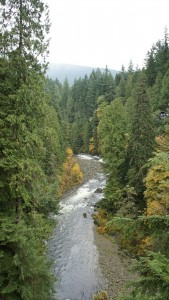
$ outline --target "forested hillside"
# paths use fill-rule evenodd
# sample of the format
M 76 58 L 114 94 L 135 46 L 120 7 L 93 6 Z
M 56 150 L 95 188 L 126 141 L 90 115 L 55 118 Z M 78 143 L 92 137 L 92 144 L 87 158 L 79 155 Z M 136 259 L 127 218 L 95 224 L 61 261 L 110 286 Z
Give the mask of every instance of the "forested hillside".
M 47 75 L 50 79 L 54 80 L 58 79 L 63 85 L 64 80 L 67 78 L 69 85 L 72 85 L 74 82 L 75 78 L 77 79 L 82 78 L 86 75 L 90 75 L 92 71 L 97 69 L 97 68 L 85 66 L 78 65 L 66 64 L 49 63 L 47 70 Z M 115 76 L 118 71 L 112 69 L 110 70 L 113 76 Z
M 133 299 L 142 300 L 168 300 L 169 294 L 169 120 L 169 37 L 166 29 L 163 38 L 151 47 L 145 59 L 145 68 L 134 70 L 131 61 L 126 71 L 124 67 L 114 78 L 108 68 L 93 70 L 90 74 L 75 80 L 71 87 L 66 79 L 62 85 L 58 80 L 46 79 L 46 55 L 48 47 L 47 35 L 49 31 L 48 9 L 41 0 L 17 1 L 7 0 L 1 2 L 0 6 L 2 18 L 1 22 L 0 51 L 0 100 L 1 104 L 0 117 L 0 283 L 0 299 L 5 300 L 43 300 L 52 299 L 53 278 L 46 252 L 46 242 L 51 233 L 53 226 L 51 213 L 58 213 L 59 196 L 67 189 L 79 183 L 82 178 L 82 174 L 72 155 L 83 152 L 103 156 L 107 183 L 104 193 L 104 198 L 100 201 L 96 219 L 101 231 L 118 237 L 118 243 L 129 255 L 137 259 L 136 268 L 141 276 L 139 281 L 133 284 L 134 289 L 132 295 L 124 296 L 125 300 Z M 68 179 L 72 173 L 73 181 Z

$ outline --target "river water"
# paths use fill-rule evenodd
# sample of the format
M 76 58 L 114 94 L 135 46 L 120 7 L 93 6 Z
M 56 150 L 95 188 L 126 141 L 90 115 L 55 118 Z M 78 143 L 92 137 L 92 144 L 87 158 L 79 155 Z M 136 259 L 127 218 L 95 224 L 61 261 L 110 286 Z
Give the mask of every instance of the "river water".
M 93 294 L 100 290 L 105 288 L 106 283 L 101 273 L 98 258 L 98 251 L 94 241 L 93 223 L 92 214 L 94 211 L 94 205 L 102 196 L 102 194 L 96 192 L 97 188 L 104 188 L 105 184 L 105 178 L 103 174 L 99 172 L 94 175 L 92 179 L 85 183 L 74 192 L 73 192 L 68 196 L 61 200 L 61 206 L 60 215 L 57 217 L 58 223 L 49 242 L 49 255 L 54 261 L 54 272 L 57 276 L 57 280 L 55 288 L 55 299 L 60 300 L 66 299 L 77 300 L 91 300 Z M 93 158 L 90 156 L 83 155 L 78 158 L 85 160 L 91 160 L 91 168 L 92 166 L 92 160 L 96 160 L 99 158 Z M 86 213 L 86 218 L 82 215 Z

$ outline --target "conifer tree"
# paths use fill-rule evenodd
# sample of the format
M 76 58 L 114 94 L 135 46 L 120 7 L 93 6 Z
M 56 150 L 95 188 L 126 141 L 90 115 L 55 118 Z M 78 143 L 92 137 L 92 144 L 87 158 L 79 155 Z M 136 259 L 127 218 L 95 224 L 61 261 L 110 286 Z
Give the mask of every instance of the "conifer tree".
M 66 113 L 67 100 L 68 102 L 69 94 L 69 84 L 67 78 L 66 78 L 64 82 L 62 87 L 61 98 L 60 104 L 62 108 L 62 111 L 63 109 Z
M 50 228 L 43 217 L 50 211 L 50 198 L 51 192 L 47 175 L 47 168 L 44 163 L 48 155 L 51 159 L 52 143 L 47 152 L 45 141 L 53 140 L 51 136 L 54 129 L 53 125 L 47 130 L 48 122 L 44 114 L 48 111 L 48 101 L 44 92 L 45 82 L 42 75 L 45 69 L 45 52 L 48 44 L 45 40 L 45 35 L 49 28 L 48 14 L 43 2 L 39 0 L 7 0 L 0 3 L 1 12 L 0 67 L 0 102 L 1 106 L 0 119 L 0 137 L 1 141 L 0 154 L 0 267 L 0 299 L 37 300 L 51 298 L 51 275 L 47 260 L 44 256 L 45 250 L 44 240 L 46 240 L 50 232 Z M 47 135 L 43 139 L 42 131 Z
M 138 195 L 138 199 L 143 198 L 143 179 L 145 175 L 145 170 L 144 166 L 148 160 L 152 155 L 155 143 L 154 132 L 154 126 L 152 118 L 151 109 L 147 93 L 146 78 L 144 74 L 145 73 L 141 73 L 136 87 L 135 96 L 135 102 L 133 114 L 133 118 L 131 128 L 131 135 L 128 149 L 129 157 L 129 168 L 128 177 L 130 185 L 134 186 Z
M 2 134 L 9 137 L 3 146 L 4 148 L 2 157 L 8 161 L 8 166 L 4 163 L 2 168 L 10 170 L 11 184 L 9 180 L 9 188 L 19 191 L 20 188 L 24 186 L 22 174 L 23 170 L 29 170 L 30 163 L 24 162 L 25 157 L 36 156 L 34 150 L 37 147 L 34 145 L 39 145 L 39 156 L 43 148 L 37 132 L 38 122 L 43 122 L 43 117 L 45 105 L 44 93 L 42 88 L 43 84 L 43 79 L 36 75 L 42 72 L 42 65 L 39 59 L 44 57 L 44 52 L 47 46 L 43 42 L 45 31 L 48 30 L 48 19 L 46 24 L 41 24 L 42 14 L 45 9 L 43 2 L 39 1 L 25 1 L 23 0 L 17 1 L 10 0 L 5 2 L 5 5 L 1 4 L 1 8 L 3 19 L 3 24 L 1 24 L 2 34 L 2 40 L 0 48 L 1 54 L 6 67 L 6 74 L 3 79 L 4 89 L 7 84 L 11 88 L 6 92 L 6 103 L 3 112 Z M 18 194 L 14 191 L 16 202 L 16 217 L 19 221 L 21 217 L 21 190 Z M 22 178 L 20 184 L 18 178 Z M 9 81 L 5 80 L 8 75 Z M 3 98 L 3 104 L 5 101 Z
M 103 102 L 98 109 L 98 113 L 99 123 L 98 127 L 99 149 L 104 159 L 105 167 L 107 175 L 107 183 L 106 187 L 105 192 L 106 199 L 104 205 L 106 208 L 112 212 L 116 212 L 116 203 L 118 200 L 118 194 L 122 187 L 121 180 L 122 175 L 121 173 L 121 169 L 125 159 L 125 152 L 126 140 L 125 136 L 126 132 L 126 115 L 124 107 L 122 103 L 121 99 L 117 98 L 111 104 L 106 106 Z
M 155 55 L 154 50 L 155 52 L 155 48 L 154 45 L 150 51 L 149 50 L 147 54 L 146 65 L 146 71 L 145 71 L 146 73 L 148 85 L 151 86 L 155 83 L 157 73 L 156 66 Z
M 161 110 L 165 110 L 164 111 L 168 109 L 169 107 L 169 70 L 168 70 L 165 75 L 163 79 L 161 90 L 161 95 L 159 103 L 159 108 L 160 106 Z
M 155 57 L 157 68 L 157 73 L 160 72 L 162 72 L 163 77 L 168 69 L 169 63 L 169 44 L 168 46 L 169 41 L 168 32 L 167 28 L 165 28 L 164 33 L 164 39 L 162 41 L 158 41 L 156 44 L 156 53 Z
M 100 90 L 99 95 L 104 95 L 104 96 L 109 103 L 115 98 L 115 83 L 111 73 L 108 69 L 106 65 L 106 68 L 103 74 L 102 74 L 99 90 Z

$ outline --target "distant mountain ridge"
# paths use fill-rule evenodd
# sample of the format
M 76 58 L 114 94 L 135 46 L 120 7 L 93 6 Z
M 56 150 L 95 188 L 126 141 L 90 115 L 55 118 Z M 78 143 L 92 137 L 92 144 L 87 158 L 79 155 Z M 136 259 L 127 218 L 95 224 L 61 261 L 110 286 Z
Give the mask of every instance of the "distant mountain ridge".
M 65 79 L 66 78 L 67 78 L 70 85 L 72 85 L 75 79 L 79 79 L 81 76 L 82 78 L 86 75 L 90 75 L 92 71 L 97 69 L 96 67 L 92 67 L 84 66 L 69 64 L 61 64 L 51 63 L 48 65 L 47 76 L 50 78 L 54 80 L 57 78 L 61 83 L 63 83 Z M 109 69 L 113 76 L 114 78 L 119 71 L 111 69 Z M 102 71 L 106 68 L 98 68 Z

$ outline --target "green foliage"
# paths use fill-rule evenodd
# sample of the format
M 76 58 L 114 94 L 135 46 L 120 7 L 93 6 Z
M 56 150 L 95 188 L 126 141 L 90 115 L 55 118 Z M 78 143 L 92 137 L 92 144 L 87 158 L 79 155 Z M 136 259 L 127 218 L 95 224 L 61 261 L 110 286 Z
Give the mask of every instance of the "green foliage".
M 98 86 L 99 91 L 99 95 L 104 95 L 105 98 L 108 103 L 112 103 L 111 102 L 115 97 L 115 83 L 111 73 L 106 66 L 106 68 L 104 72 L 101 76 L 100 85 L 101 85 L 100 87 Z
M 98 129 L 99 147 L 104 159 L 106 172 L 108 175 L 107 184 L 105 194 L 107 201 L 107 206 L 111 211 L 115 211 L 115 204 L 120 196 L 121 192 L 121 171 L 123 164 L 125 160 L 126 146 L 126 116 L 124 107 L 120 99 L 116 99 L 109 105 L 105 106 L 104 107 L 102 103 L 98 109 L 99 124 Z
M 60 105 L 62 111 L 62 115 L 64 119 L 68 124 L 69 129 L 68 136 L 68 142 L 72 148 L 75 153 L 82 152 L 90 152 L 91 149 L 90 144 L 91 139 L 93 142 L 92 154 L 98 154 L 98 146 L 97 129 L 98 121 L 96 113 L 98 107 L 97 98 L 103 96 L 110 103 L 115 97 L 115 83 L 110 71 L 106 68 L 104 72 L 102 72 L 98 69 L 92 72 L 89 78 L 86 76 L 74 81 L 72 88 L 68 88 L 68 86 L 64 84 L 62 88 L 62 95 Z
M 0 8 L 2 17 L 0 25 L 1 27 L 1 38 L 0 49 L 2 57 L 7 58 L 8 56 L 11 60 L 11 65 L 16 68 L 13 74 L 14 75 L 13 79 L 17 81 L 17 82 L 24 79 L 26 75 L 26 71 L 30 67 L 38 72 L 42 72 L 42 66 L 45 67 L 45 54 L 47 50 L 48 44 L 48 40 L 46 40 L 46 35 L 49 31 L 49 19 L 47 6 L 43 2 L 39 0 L 36 1 L 32 0 L 27 1 L 23 1 L 6 0 L 3 6 L 2 3 Z M 11 9 L 13 13 L 11 17 Z
M 164 78 L 163 78 L 161 90 L 161 95 L 159 103 L 159 108 L 160 106 L 161 110 L 166 110 L 168 107 L 169 91 L 168 93 L 169 85 L 169 72 L 168 70 L 165 74 Z
M 123 163 L 124 159 L 125 145 L 125 130 L 126 126 L 125 113 L 123 105 L 120 99 L 116 99 L 109 105 L 108 105 L 104 108 L 103 109 L 102 114 L 100 117 L 98 128 L 99 144 L 100 149 L 103 156 L 106 162 L 107 161 L 109 165 L 111 160 L 111 168 L 115 165 L 114 169 Z M 106 167 L 110 169 L 108 166 Z M 114 153 L 114 155 L 111 154 Z
M 138 260 L 135 265 L 135 270 L 139 272 L 140 276 L 138 280 L 132 283 L 132 285 L 134 288 L 133 292 L 131 297 L 124 297 L 125 300 L 130 299 L 144 299 L 166 300 L 168 299 L 169 291 L 169 260 L 159 253 L 155 253 L 152 252 L 148 253 L 147 257 L 143 257 Z
M 33 213 L 31 217 L 32 221 L 32 225 L 28 225 L 23 221 L 18 224 L 10 217 L 3 217 L 1 214 L 0 231 L 0 242 L 1 246 L 0 255 L 0 263 L 1 267 L 0 274 L 0 295 L 4 299 L 26 299 L 24 300 L 33 299 L 39 300 L 42 299 L 50 299 L 52 295 L 52 283 L 54 278 L 50 270 L 50 265 L 48 260 L 44 257 L 44 253 L 46 250 L 45 241 L 48 237 L 51 231 L 51 227 L 42 216 Z
M 137 195 L 133 187 L 131 187 L 127 185 L 123 189 L 119 190 L 119 197 L 116 198 L 115 206 L 116 210 L 116 211 L 115 215 L 123 217 L 133 217 L 137 216 L 138 213 L 137 208 L 135 204 L 135 199 Z
M 149 101 L 147 94 L 146 83 L 146 78 L 144 74 L 141 74 L 138 80 L 135 96 L 135 104 L 133 116 L 133 120 L 131 128 L 131 135 L 129 143 L 128 151 L 129 159 L 129 169 L 128 174 L 129 184 L 135 187 L 136 193 L 142 197 L 143 190 L 144 190 L 142 181 L 145 176 L 145 170 L 144 166 L 147 161 L 152 155 L 154 149 L 155 141 L 154 132 L 154 128 Z
M 51 267 L 46 255 L 46 242 L 53 227 L 53 223 L 47 219 L 48 213 L 58 210 L 58 184 L 63 158 L 63 142 L 61 124 L 57 102 L 59 90 L 53 89 L 48 97 L 45 92 L 46 84 L 43 74 L 45 67 L 45 53 L 48 42 L 45 40 L 49 27 L 48 12 L 43 2 L 39 0 L 19 1 L 7 0 L 0 8 L 2 13 L 1 26 L 0 61 L 0 102 L 1 106 L 0 117 L 0 137 L 1 141 L 0 152 L 0 267 L 0 298 L 7 300 L 21 299 L 26 300 L 52 299 L 52 292 L 53 276 L 50 270 Z
M 147 78 L 148 85 L 150 86 L 154 85 L 156 79 L 157 73 L 156 69 L 155 54 L 155 50 L 154 45 L 151 50 L 147 53 L 146 66 L 146 70 L 145 70 Z
M 120 298 L 120 300 L 155 300 L 154 296 L 153 298 L 150 296 L 146 296 L 139 293 L 138 294 L 133 296 L 134 295 L 130 295 L 126 296 Z

